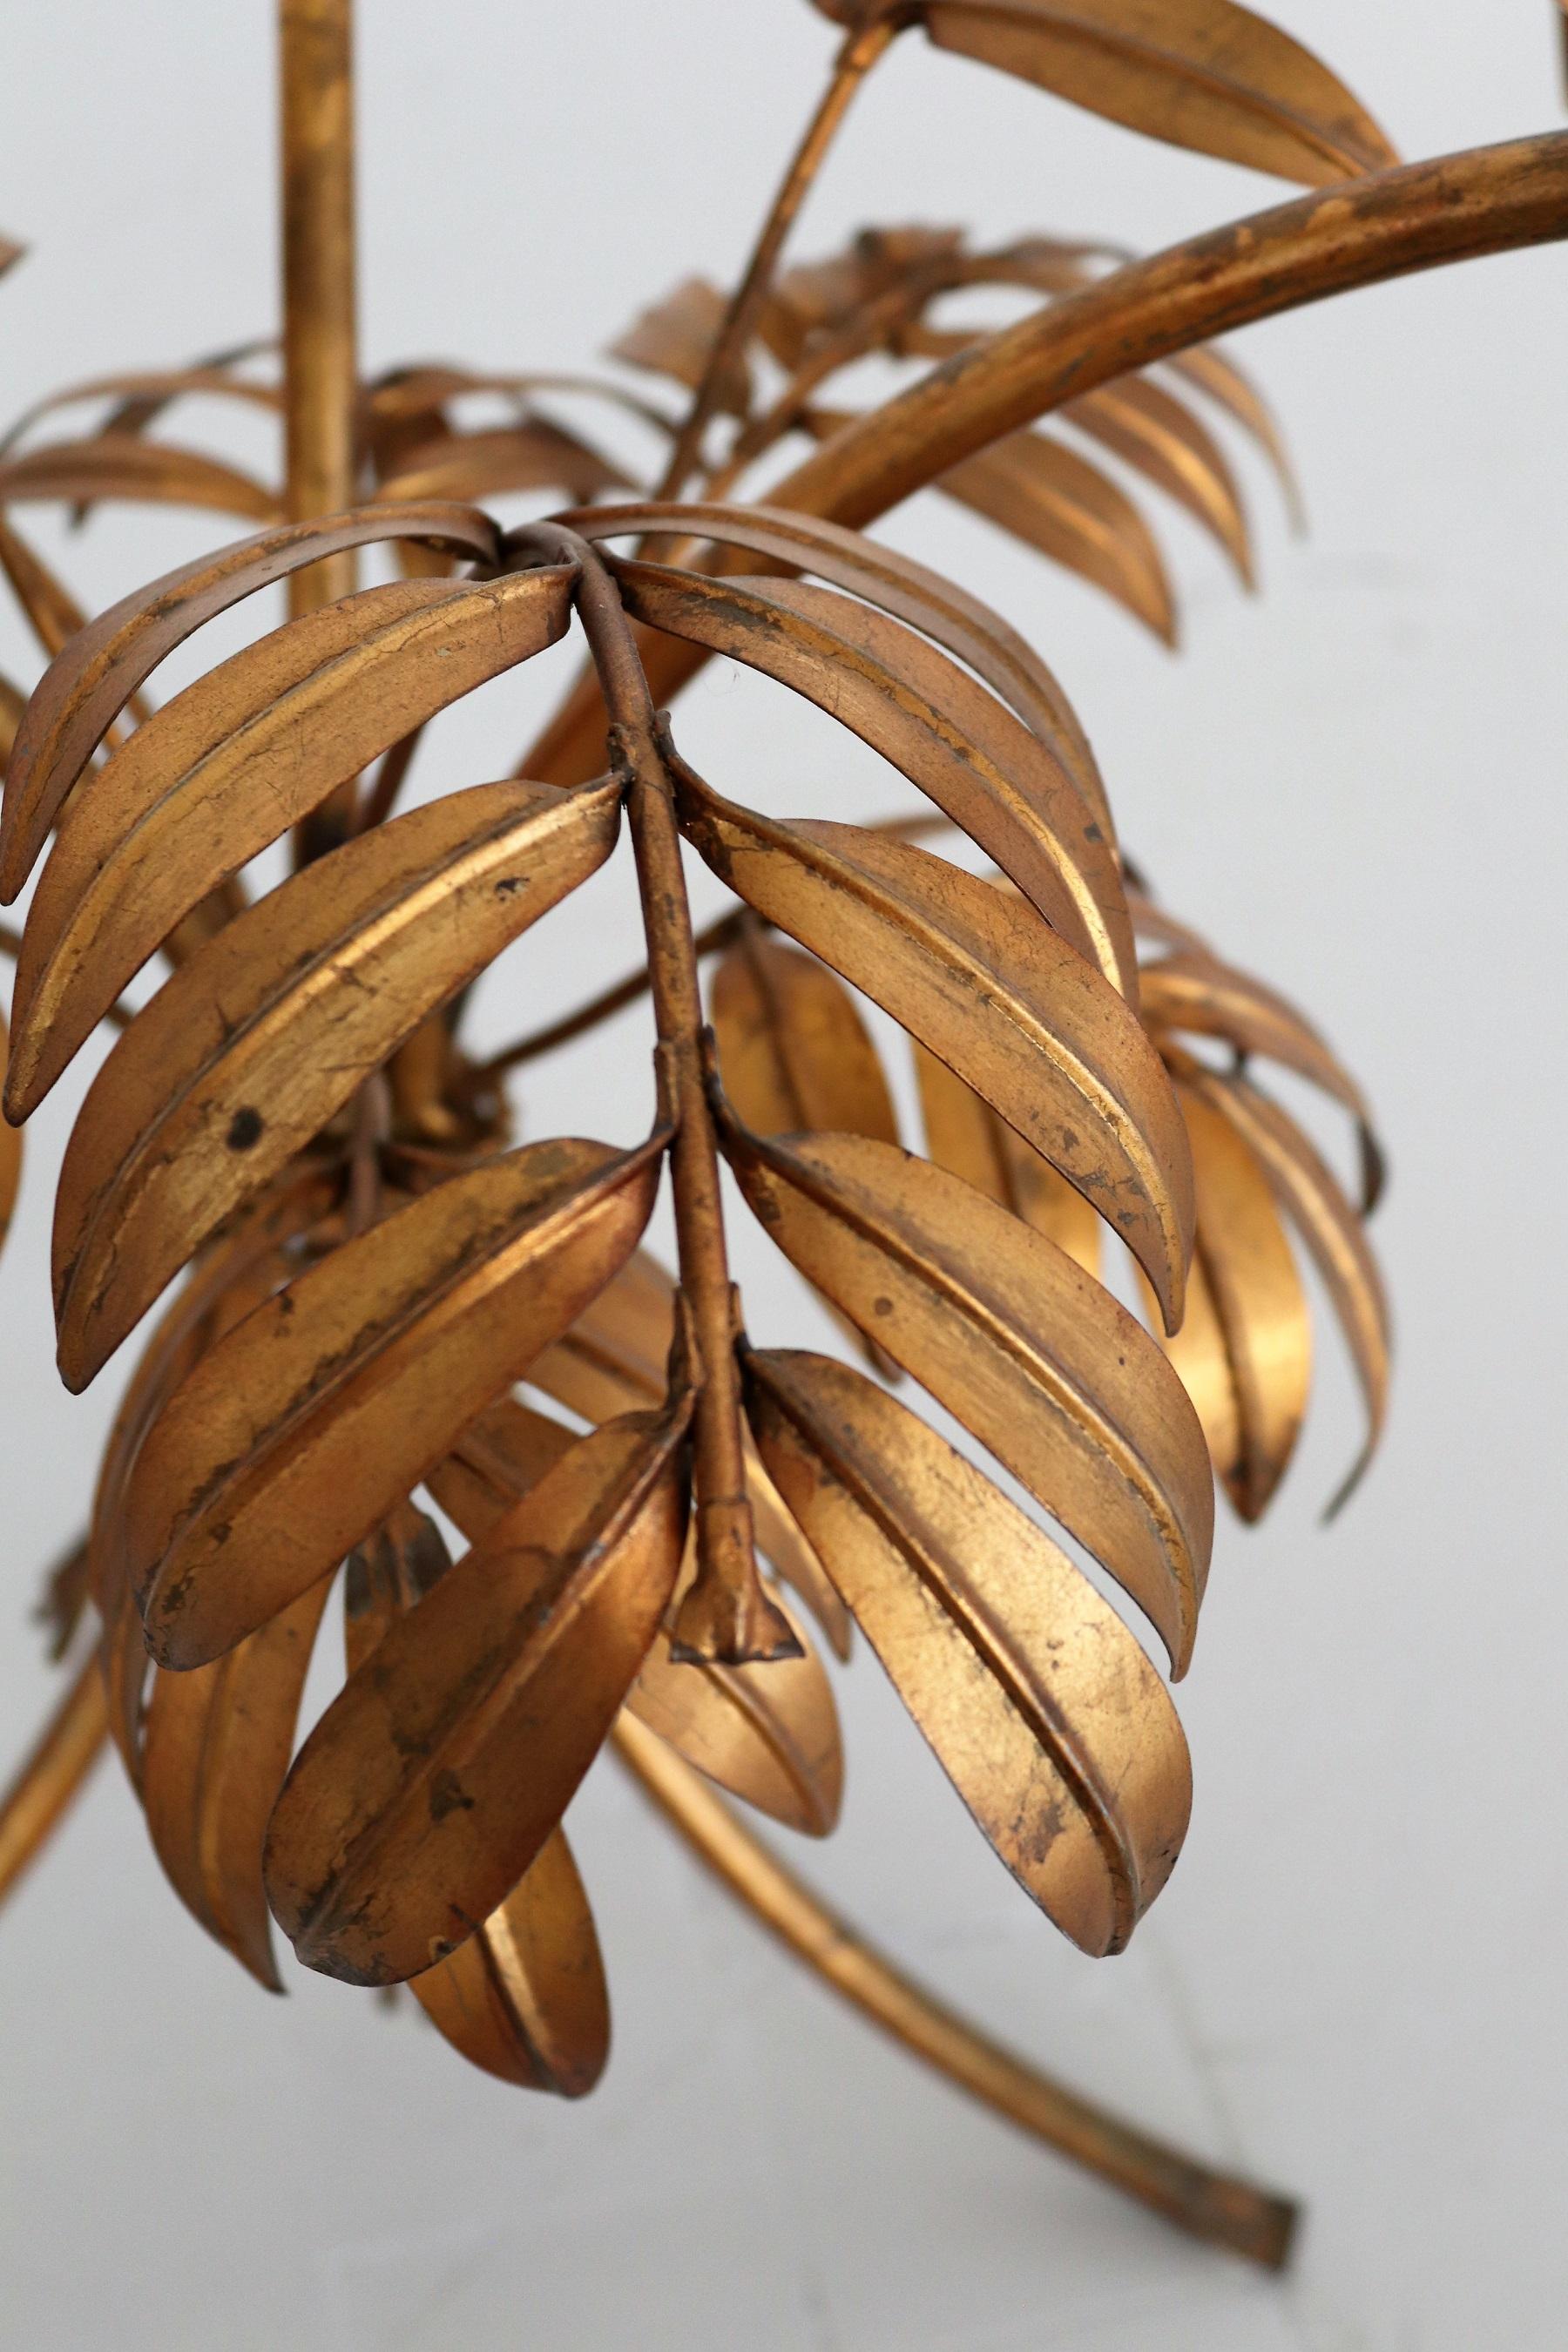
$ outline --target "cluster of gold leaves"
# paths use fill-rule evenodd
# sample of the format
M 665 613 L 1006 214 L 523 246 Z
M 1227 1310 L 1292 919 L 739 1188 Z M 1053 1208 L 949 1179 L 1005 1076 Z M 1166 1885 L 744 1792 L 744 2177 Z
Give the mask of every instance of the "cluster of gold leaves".
M 1096 280 L 1106 249 L 1037 237 L 975 255 L 956 233 L 901 229 L 763 286 L 738 352 L 725 299 L 690 280 L 616 345 L 728 421 L 696 500 L 646 494 L 557 412 L 585 393 L 674 433 L 679 421 L 600 381 L 413 366 L 363 388 L 363 505 L 323 522 L 280 523 L 280 492 L 151 429 L 189 394 L 277 406 L 253 349 L 74 388 L 31 413 L 0 452 L 0 502 L 173 499 L 266 526 L 88 619 L 5 519 L 0 561 L 51 662 L 30 700 L 9 689 L 0 891 L 14 899 L 42 858 L 18 950 L 5 1110 L 27 1118 L 105 1021 L 121 1026 L 72 1127 L 58 1186 L 52 1265 L 62 1377 L 83 1388 L 184 1275 L 138 1356 L 100 1471 L 87 1544 L 56 1580 L 61 1644 L 90 1600 L 99 1634 L 66 1727 L 7 1810 L 12 1859 L 40 1835 L 105 1714 L 170 1880 L 202 1924 L 264 1982 L 277 1984 L 269 1915 L 310 1966 L 360 1985 L 409 1981 L 444 2035 L 491 2073 L 572 2095 L 592 2085 L 608 2047 L 605 1975 L 561 1816 L 623 1711 L 729 1791 L 810 1835 L 836 1822 L 843 1768 L 832 1690 L 807 1620 L 841 1658 L 858 1622 L 982 1829 L 1024 1888 L 1084 1950 L 1120 1949 L 1179 1853 L 1191 1792 L 1183 1733 L 1142 1646 L 1063 1548 L 888 1388 L 900 1370 L 931 1394 L 1131 1599 L 1184 1672 L 1210 1559 L 1215 1478 L 1247 1519 L 1275 1493 L 1303 1418 L 1310 1344 L 1297 1247 L 1314 1262 L 1349 1343 L 1375 1443 L 1387 1392 L 1387 1316 L 1363 1230 L 1380 1164 L 1357 1087 L 1302 1017 L 1131 888 L 1094 759 L 1067 698 L 1034 649 L 972 595 L 858 532 L 730 494 L 787 435 L 836 432 L 831 378 L 870 354 L 942 358 L 973 340 L 940 306 L 974 285 L 1068 296 Z M 1391 161 L 1377 128 L 1316 59 L 1227 0 L 932 0 L 891 11 L 834 6 L 855 37 L 897 22 L 1137 128 L 1317 184 Z M 649 1130 L 630 1143 L 510 1140 L 504 1056 L 476 1069 L 457 1026 L 466 991 L 500 952 L 611 857 L 626 821 L 637 846 L 659 1034 Z M 973 873 L 888 828 L 774 820 L 697 776 L 648 703 L 630 625 L 784 683 L 873 746 L 995 869 Z M 456 701 L 563 638 L 579 617 L 612 721 L 608 768 L 591 782 L 487 782 L 393 814 L 419 731 Z M 940 486 L 1173 635 L 1174 599 L 1149 526 L 1117 483 L 1062 438 L 1030 429 L 942 474 Z M 1268 413 L 1227 357 L 1207 347 L 1072 401 L 1064 418 L 1190 509 L 1250 583 L 1252 549 L 1233 470 L 1186 391 L 1212 399 L 1289 473 Z M 639 1246 L 668 1162 L 689 1213 L 708 1156 L 862 1347 L 869 1369 L 751 1343 L 712 1249 L 668 1276 Z M 143 688 L 213 618 L 337 551 L 393 548 L 401 574 L 270 630 L 153 710 Z M 1359 1203 L 1257 1073 L 1260 1061 L 1305 1077 L 1350 1112 L 1363 1139 Z M 731 891 L 702 1023 L 677 835 Z M 348 1678 L 295 1757 L 296 1723 L 313 1644 L 341 1573 Z M 912 1039 L 926 1155 L 906 1153 L 861 997 Z M 352 815 L 290 877 L 250 903 L 244 869 L 347 791 Z M 572 501 L 553 524 L 507 533 L 476 500 L 541 489 Z M 97 430 L 40 444 L 33 428 L 58 404 L 107 403 Z M 1102 1259 L 1130 1253 L 1152 1328 L 1118 1303 Z M 129 1019 L 121 992 L 161 949 L 174 972 Z M 512 421 L 473 430 L 454 412 L 479 393 L 512 403 Z M 470 1547 L 454 1561 L 428 1502 Z

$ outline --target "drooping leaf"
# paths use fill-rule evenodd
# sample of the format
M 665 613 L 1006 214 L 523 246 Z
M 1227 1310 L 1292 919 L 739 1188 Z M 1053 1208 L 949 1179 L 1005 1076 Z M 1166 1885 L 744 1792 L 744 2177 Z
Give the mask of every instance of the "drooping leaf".
M 1255 585 L 1255 571 L 1246 514 L 1235 477 L 1219 446 L 1193 411 L 1157 383 L 1142 377 L 1127 377 L 1066 404 L 1058 415 L 1100 442 L 1177 500 L 1220 545 L 1247 587 Z
M 763 1353 L 747 1360 L 752 1409 L 766 1459 L 899 1691 L 983 1831 L 1022 1885 L 1075 1942 L 1093 1954 L 1120 1950 L 1168 1875 L 1184 1837 L 1192 1793 L 1185 1743 L 1163 1687 L 1131 1633 L 1061 1551 L 965 1460 L 904 1408 L 846 1366 L 796 1353 Z
M 727 309 L 726 296 L 710 282 L 694 277 L 682 281 L 665 297 L 644 311 L 609 348 L 609 355 L 629 365 L 671 378 L 694 392 L 700 383 Z M 718 410 L 743 416 L 750 405 L 750 378 L 743 364 L 737 364 L 718 388 Z
M 738 1666 L 706 1661 L 673 1662 L 668 1629 L 679 1598 L 679 1588 L 626 1703 L 632 1713 L 718 1784 L 790 1826 L 813 1835 L 826 1835 L 837 1821 L 844 1762 L 831 1687 L 799 1621 L 776 1591 L 769 1596 L 784 1614 L 799 1649 L 798 1656 Z M 469 1424 L 449 1460 L 428 1476 L 429 1489 L 471 1544 L 483 1544 L 508 1513 L 575 1443 L 570 1431 L 505 1400 Z
M 826 1129 L 865 1133 L 896 1144 L 899 1136 L 892 1103 L 875 1047 L 847 992 L 820 961 L 784 946 L 752 926 L 720 961 L 711 982 L 710 1013 L 725 1088 L 744 1123 L 765 1134 Z M 871 1346 L 872 1369 L 881 1370 L 888 1361 Z M 869 1347 L 851 1324 L 847 1327 L 858 1347 Z
M 1310 1369 L 1310 1326 L 1304 1293 L 1264 1168 L 1237 1130 L 1202 1097 L 1183 1087 L 1180 1093 L 1193 1149 L 1198 1210 L 1196 1249 L 1232 1375 L 1238 1412 L 1239 1449 L 1226 1482 L 1241 1517 L 1255 1521 L 1268 1506 L 1294 1450 L 1306 1408 Z
M 614 565 L 628 611 L 648 625 L 754 667 L 807 697 L 878 749 L 988 853 L 1032 902 L 1125 993 L 1137 989 L 1131 927 L 1114 852 L 1068 772 L 1015 714 L 945 655 L 901 624 L 837 593 L 798 581 L 727 575 L 718 580 L 630 562 Z
M 192 506 L 268 522 L 278 517 L 279 493 L 214 457 L 127 434 L 108 434 L 40 446 L 0 458 L 0 505 L 58 499 L 84 505 L 105 499 Z
M 960 1077 L 917 1041 L 915 1059 L 929 1160 L 975 1187 L 1050 1239 L 1089 1275 L 1100 1276 L 1103 1224 L 1094 1207 Z
M 1290 36 L 1232 0 L 924 0 L 921 15 L 933 44 L 995 67 L 1148 135 L 1307 185 L 1321 186 L 1398 164 L 1397 154 L 1372 118 L 1331 71 Z
M 520 424 L 480 431 L 442 433 L 399 453 L 396 463 L 376 492 L 383 500 L 448 499 L 468 501 L 543 488 L 558 490 L 574 501 L 588 499 L 604 489 L 628 488 L 629 478 L 624 470 L 564 427 L 534 417 Z
M 1349 1498 L 1376 1449 L 1386 1416 L 1390 1366 L 1389 1317 L 1383 1283 L 1358 1216 L 1336 1177 L 1294 1119 L 1245 1078 L 1211 1072 L 1192 1062 L 1182 1065 L 1187 1085 L 1229 1121 L 1258 1158 L 1319 1270 L 1342 1330 L 1365 1402 L 1368 1426 L 1363 1448 L 1328 1507 L 1331 1517 Z
M 1170 583 L 1157 544 L 1138 509 L 1109 476 L 1048 434 L 1029 431 L 1005 436 L 942 474 L 936 487 L 1054 561 L 1099 586 L 1169 646 L 1176 642 L 1175 611 Z
M 52 1834 L 107 1743 L 107 1696 L 100 1659 L 90 1652 L 73 1675 L 36 1742 L 0 1794 L 0 1902 Z
M 96 1076 L 73 1130 L 60 1174 L 55 1222 L 55 1292 L 62 1376 L 75 1389 L 92 1376 L 180 1265 L 231 1210 L 284 1166 L 429 1013 L 605 861 L 620 822 L 618 787 L 612 782 L 568 793 L 521 782 L 479 786 L 421 808 L 316 860 L 206 942 L 132 1022 Z
M 723 1148 L 749 1203 L 784 1254 L 945 1406 L 1105 1565 L 1151 1618 L 1180 1674 L 1189 1658 L 1213 1533 L 1213 1488 L 1203 1435 L 1187 1397 L 1155 1344 L 1113 1298 L 1052 1244 L 948 1172 L 868 1139 L 835 1135 L 766 1140 L 725 1118 Z
M 609 2009 L 603 1963 L 588 1901 L 563 1832 L 549 1837 L 520 1883 L 466 1943 L 413 1979 L 414 1994 L 446 2040 L 471 2063 L 505 2081 L 568 2096 L 581 2096 L 597 2082 L 609 2051 Z M 359 1672 L 399 1615 L 418 1604 L 451 1566 L 440 1534 L 426 1517 L 405 1503 L 348 1562 L 345 1642 L 350 1674 Z
M 271 1906 L 305 1964 L 355 1983 L 385 1983 L 412 1977 L 462 1944 L 502 1902 L 544 1845 L 606 1733 L 646 1654 L 674 1587 L 685 1529 L 685 1484 L 678 1473 L 690 1402 L 684 1395 L 663 1416 L 630 1416 L 586 1437 L 500 1524 L 487 1543 L 461 1559 L 413 1613 L 394 1624 L 305 1742 L 274 1811 L 268 1845 L 267 1879 Z
M 153 1655 L 162 1664 L 187 1668 L 218 1656 L 314 1582 L 448 1451 L 458 1433 L 573 1321 L 635 1246 L 653 1204 L 665 1138 L 658 1132 L 632 1152 L 575 1140 L 529 1146 L 453 1178 L 313 1265 L 205 1354 L 146 1433 L 130 1476 L 124 1505 L 124 1550 Z
M 589 540 L 610 539 L 678 525 L 685 532 L 807 572 L 914 627 L 978 674 L 1037 736 L 1071 776 L 1108 840 L 1115 838 L 1105 792 L 1087 739 L 1065 692 L 1034 648 L 997 614 L 946 578 L 879 541 L 816 518 L 763 505 L 740 507 L 712 501 L 682 503 L 640 500 L 583 509 L 565 518 L 574 529 Z
M 833 966 L 951 1066 L 1084 1194 L 1140 1259 L 1164 1302 L 1168 1325 L 1176 1324 L 1193 1225 L 1185 1135 L 1165 1076 L 1139 1023 L 1118 993 L 1019 901 L 918 848 L 847 826 L 815 823 L 775 824 L 689 785 L 683 803 L 684 827 L 708 865 L 752 907 Z
M 197 1920 L 268 1989 L 280 1991 L 262 1880 L 262 1852 L 268 1815 L 288 1769 L 307 1671 L 334 1570 L 223 1656 L 187 1674 L 155 1669 L 145 1709 L 142 1786 L 150 1837 L 171 1883 Z
M 72 800 L 30 906 L 16 976 L 16 1045 L 6 1100 L 11 1117 L 27 1114 L 114 998 L 188 910 L 381 752 L 451 701 L 556 640 L 569 625 L 572 571 L 557 568 L 479 583 L 409 582 L 365 591 L 284 625 L 184 690 L 149 719 Z
M 675 1286 L 666 1270 L 645 1251 L 638 1251 L 557 1343 L 530 1365 L 529 1382 L 595 1425 L 622 1412 L 656 1406 L 663 1394 L 675 1325 Z M 806 1604 L 840 1659 L 849 1655 L 849 1624 L 847 1613 L 805 1538 L 773 1487 L 747 1434 L 746 1481 L 758 1546 L 776 1572 Z
M 182 566 L 116 603 L 90 622 L 79 614 L 75 641 L 54 659 L 26 707 L 6 783 L 0 835 L 0 899 L 10 904 L 26 878 L 61 806 L 119 714 L 164 658 L 207 621 L 255 593 L 331 553 L 395 539 L 427 543 L 487 564 L 499 557 L 499 534 L 489 518 L 476 509 L 439 504 L 398 509 L 364 509 L 322 521 L 288 524 Z
M 1200 948 L 1183 950 L 1142 968 L 1142 1007 L 1146 1024 L 1159 1034 L 1189 1033 L 1219 1038 L 1243 1055 L 1260 1055 L 1277 1061 L 1310 1080 L 1340 1103 L 1356 1122 L 1362 1161 L 1363 1213 L 1374 1207 L 1384 1184 L 1385 1160 L 1363 1090 L 1317 1032 L 1286 999 Z

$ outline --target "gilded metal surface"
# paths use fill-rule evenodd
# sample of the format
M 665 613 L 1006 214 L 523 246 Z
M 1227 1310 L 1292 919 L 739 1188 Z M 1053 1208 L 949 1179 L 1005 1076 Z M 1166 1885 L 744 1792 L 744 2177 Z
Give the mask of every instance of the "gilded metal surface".
M 61 1373 L 79 1388 L 183 1276 L 141 1347 L 100 1468 L 86 1547 L 52 1597 L 61 1639 L 87 1643 L 56 1716 L 0 1806 L 0 1895 L 41 1845 L 107 1740 L 119 1750 L 168 1877 L 196 1919 L 263 1984 L 279 1981 L 269 1917 L 308 1966 L 363 1985 L 408 1979 L 451 2046 L 510 2084 L 578 2096 L 606 2062 L 609 2001 L 588 1898 L 559 1824 L 593 1758 L 611 1737 L 686 1840 L 826 1979 L 975 2095 L 1191 2231 L 1267 2263 L 1284 2260 L 1290 2209 L 1193 2164 L 1043 2080 L 910 1985 L 754 1844 L 703 1781 L 812 1836 L 837 1820 L 845 1764 L 831 1673 L 858 1622 L 979 1826 L 1020 1885 L 1085 1952 L 1120 1949 L 1176 1861 L 1191 1796 L 1184 1739 L 1142 1642 L 1038 1524 L 887 1388 L 900 1366 L 1109 1570 L 1184 1672 L 1194 1648 L 1218 1487 L 1250 1521 L 1285 1476 L 1306 1407 L 1313 1335 L 1297 1253 L 1313 1263 L 1366 1402 L 1365 1467 L 1387 1414 L 1390 1318 L 1365 1233 L 1384 1160 L 1362 1090 L 1308 1019 L 1134 887 L 1091 745 L 1042 654 L 978 598 L 863 534 L 890 506 L 933 485 L 1173 640 L 1181 594 L 1158 535 L 1158 500 L 1183 506 L 1251 585 L 1256 545 L 1223 436 L 1249 436 L 1298 503 L 1279 426 L 1213 334 L 1348 288 L 1568 233 L 1568 138 L 1544 137 L 1402 169 L 1368 110 L 1288 34 L 1226 0 L 822 0 L 845 38 L 732 292 L 689 278 L 622 335 L 615 358 L 663 381 L 646 399 L 609 378 L 426 362 L 361 381 L 356 358 L 350 0 L 280 0 L 284 335 L 177 367 L 104 375 L 37 402 L 0 444 L 0 567 L 47 662 L 31 695 L 0 680 L 0 891 L 9 903 L 42 866 L 18 936 L 0 1165 L 0 1229 L 20 1171 L 16 1131 L 100 1027 L 121 1030 L 79 1114 L 59 1179 L 53 1267 Z M 1312 194 L 1141 262 L 1089 235 L 974 247 L 958 229 L 883 226 L 824 258 L 785 266 L 792 228 L 868 74 L 910 32 L 1152 136 L 1302 182 Z M 882 754 L 919 806 L 880 823 L 786 823 L 703 782 L 683 759 L 665 705 L 717 653 L 803 696 Z M 500 951 L 616 853 L 624 813 L 639 887 L 645 963 L 479 1063 L 467 1051 L 467 992 Z M 16 528 L 13 509 L 162 502 L 262 526 L 88 616 Z M 393 814 L 425 730 L 443 710 L 581 626 L 587 668 L 520 772 Z M 652 1013 L 649 1087 L 628 1143 L 510 1142 L 512 1074 L 647 995 Z M 851 1331 L 877 1378 L 746 1337 L 725 1226 L 722 1160 L 750 1210 Z M 283 415 L 285 474 L 269 482 L 169 436 L 193 394 Z M 143 692 L 213 619 L 281 583 L 291 612 L 153 709 Z M 295 1756 L 300 1696 L 342 1570 L 347 1680 Z M 1278 1065 L 1351 1119 L 1361 1153 L 1355 1189 L 1269 1086 Z M 667 436 L 659 481 L 638 484 L 577 419 L 595 401 Z M 907 1033 L 925 1156 L 907 1153 L 866 999 Z M 677 1235 L 673 1274 L 638 1248 L 668 1168 Z M 1153 1337 L 1108 1287 L 1117 1243 L 1142 1270 Z M 298 871 L 247 905 L 251 861 L 292 831 Z M 701 932 L 686 897 L 689 849 L 732 895 Z M 991 331 L 949 303 L 992 289 L 1034 307 Z M 524 489 L 562 510 L 510 532 L 481 504 Z M 175 971 L 134 1011 L 122 992 L 160 951 Z M 359 551 L 387 550 L 400 576 L 356 592 Z M 471 1546 L 454 1563 L 422 1494 Z M 912 843 L 956 829 L 971 864 Z M 927 365 L 878 400 L 878 366 Z

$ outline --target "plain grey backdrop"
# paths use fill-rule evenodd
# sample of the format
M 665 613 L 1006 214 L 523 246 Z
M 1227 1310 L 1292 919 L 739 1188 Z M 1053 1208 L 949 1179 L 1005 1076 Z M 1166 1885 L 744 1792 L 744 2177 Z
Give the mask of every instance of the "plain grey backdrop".
M 1100 598 L 929 499 L 892 517 L 886 532 L 985 593 L 1046 651 L 1089 727 L 1128 841 L 1174 908 L 1310 1009 L 1372 1090 L 1395 1172 L 1378 1231 L 1399 1318 L 1396 1403 L 1388 1447 L 1357 1503 L 1327 1531 L 1317 1514 L 1354 1441 L 1354 1400 L 1327 1337 L 1308 1440 L 1273 1517 L 1255 1534 L 1222 1527 L 1197 1663 L 1181 1697 L 1198 1782 L 1193 1833 L 1176 1876 L 1126 1958 L 1095 1966 L 1068 1949 L 991 1859 L 864 1652 L 840 1684 L 851 1767 L 842 1833 L 804 1860 L 900 1957 L 1068 2079 L 1308 2200 L 1299 2265 L 1281 2284 L 1191 2247 L 931 2082 L 806 1981 L 693 1868 L 606 1764 L 572 1813 L 613 1977 L 617 2046 L 602 2092 L 575 2110 L 509 2092 L 464 2068 L 419 2020 L 291 1971 L 288 2001 L 268 2000 L 194 1926 L 163 1884 L 126 1790 L 108 1768 L 0 1926 L 0 2338 L 29 2351 L 428 2352 L 497 2329 L 525 2347 L 780 2352 L 1451 2352 L 1562 2343 L 1568 2112 L 1564 1448 L 1563 764 L 1568 258 L 1551 249 L 1417 278 L 1255 329 L 1237 348 L 1278 403 L 1306 484 L 1312 530 L 1293 541 L 1264 469 L 1244 458 L 1265 589 L 1249 601 L 1173 509 L 1158 520 L 1184 597 L 1185 649 L 1173 661 Z M 800 1 L 364 4 L 361 31 L 364 354 L 574 368 L 679 275 L 731 272 L 831 52 L 832 31 Z M 6 12 L 3 226 L 33 251 L 0 290 L 0 415 L 74 377 L 174 362 L 268 329 L 276 315 L 273 79 L 268 8 L 65 1 Z M 1277 184 L 1148 142 L 909 39 L 865 97 L 800 229 L 805 255 L 870 218 L 1099 232 L 1148 247 L 1278 200 Z M 121 1368 L 76 1402 L 54 1385 L 47 1311 L 47 1204 L 77 1082 L 40 1116 L 0 1288 L 5 1754 L 19 1752 L 48 1685 L 28 1616 L 37 1570 L 79 1526 Z M 1489 142 L 1559 120 L 1554 25 L 1546 0 L 1369 8 L 1352 0 L 1286 0 L 1279 14 L 1335 64 L 1411 156 Z M 898 780 L 781 690 L 715 668 L 681 708 L 682 740 L 726 788 L 773 807 L 894 808 Z M 637 928 L 623 864 L 514 950 L 479 1000 L 497 1042 L 634 961 Z M 528 1089 L 527 1128 L 633 1133 L 647 1107 L 647 1028 L 629 1015 Z M 225 524 L 132 510 L 38 539 L 93 604 L 223 536 Z M 425 793 L 505 772 L 546 691 L 527 679 L 479 697 L 421 761 Z M 753 1332 L 821 1337 L 784 1263 L 755 1235 L 741 1252 Z M 264 459 L 265 438 L 193 408 L 187 437 Z M 26 639 L 5 614 L 0 662 L 28 676 Z

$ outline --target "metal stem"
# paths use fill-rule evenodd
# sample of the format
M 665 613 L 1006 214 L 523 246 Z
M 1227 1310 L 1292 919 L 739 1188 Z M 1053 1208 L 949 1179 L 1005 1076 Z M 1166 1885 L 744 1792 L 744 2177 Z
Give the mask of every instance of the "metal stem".
M 108 1738 L 107 1697 L 97 1644 L 91 1644 L 78 1674 L 61 1696 L 29 1754 L 0 1800 L 0 1903 L 5 1898 L 79 1792 Z
M 352 0 L 279 0 L 284 382 L 288 513 L 295 520 L 342 511 L 355 502 L 357 388 Z M 289 576 L 289 615 L 298 618 L 352 592 L 356 582 L 356 554 L 344 550 Z M 349 783 L 300 828 L 297 847 L 302 859 L 342 837 L 351 825 L 356 789 Z
M 721 325 L 690 408 L 679 435 L 656 498 L 676 498 L 696 467 L 705 430 L 741 359 L 772 282 L 783 246 L 860 84 L 900 29 L 899 19 L 886 16 L 851 34 L 841 49 L 831 79 L 789 165 Z
M 633 635 L 614 581 L 595 548 L 562 527 L 544 523 L 513 534 L 510 545 L 568 556 L 581 566 L 576 604 L 611 722 L 610 758 L 628 776 L 626 800 L 649 955 L 648 980 L 656 1017 L 660 1087 L 675 1128 L 670 1154 L 679 1274 L 702 1366 L 693 1425 L 698 1573 L 679 1609 L 672 1637 L 673 1655 L 735 1664 L 799 1654 L 799 1643 L 763 1587 L 756 1565 L 745 1465 L 739 1370 L 735 1355 L 738 1318 L 727 1261 L 717 1146 L 706 1092 L 699 965 L 666 752 Z

